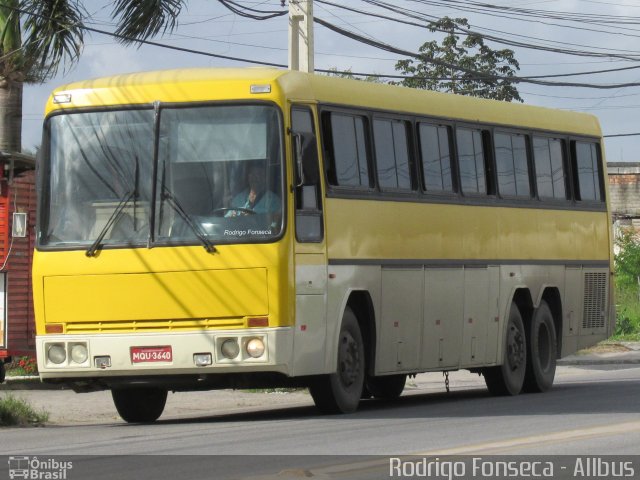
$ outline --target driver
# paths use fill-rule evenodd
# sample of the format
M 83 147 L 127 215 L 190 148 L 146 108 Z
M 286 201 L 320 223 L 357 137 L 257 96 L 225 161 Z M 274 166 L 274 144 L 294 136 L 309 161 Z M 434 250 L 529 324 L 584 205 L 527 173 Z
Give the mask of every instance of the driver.
M 248 187 L 235 196 L 230 203 L 231 210 L 225 216 L 229 217 L 242 215 L 241 209 L 251 210 L 256 213 L 278 213 L 281 208 L 281 202 L 278 196 L 274 193 L 266 188 L 265 171 L 258 166 L 251 166 L 248 173 Z M 236 208 L 240 210 L 232 210 Z

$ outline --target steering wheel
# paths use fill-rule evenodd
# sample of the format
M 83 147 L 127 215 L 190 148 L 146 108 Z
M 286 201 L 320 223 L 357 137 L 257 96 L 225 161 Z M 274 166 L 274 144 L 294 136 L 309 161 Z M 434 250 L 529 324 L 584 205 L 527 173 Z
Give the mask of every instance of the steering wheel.
M 237 216 L 255 215 L 256 213 L 255 211 L 247 208 L 241 207 L 223 207 L 213 210 L 212 215 L 216 216 L 216 214 L 225 214 L 230 211 L 240 212 L 240 215 Z

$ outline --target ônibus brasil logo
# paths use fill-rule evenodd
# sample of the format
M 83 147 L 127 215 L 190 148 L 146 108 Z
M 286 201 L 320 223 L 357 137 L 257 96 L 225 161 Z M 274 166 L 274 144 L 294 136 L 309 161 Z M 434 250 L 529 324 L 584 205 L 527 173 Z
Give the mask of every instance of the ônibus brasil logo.
M 38 459 L 38 457 L 20 456 L 10 456 L 8 460 L 9 468 L 9 477 L 11 480 L 19 478 L 34 480 L 64 480 L 68 479 L 67 472 L 73 468 L 72 462 L 68 461 L 59 461 L 51 458 L 43 459 Z

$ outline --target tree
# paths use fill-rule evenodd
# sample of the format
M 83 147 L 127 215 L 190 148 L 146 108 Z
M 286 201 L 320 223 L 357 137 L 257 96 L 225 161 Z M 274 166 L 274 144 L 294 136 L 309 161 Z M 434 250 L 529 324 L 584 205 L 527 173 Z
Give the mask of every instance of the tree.
M 443 17 L 439 20 L 431 23 L 427 26 L 431 32 L 441 31 L 447 33 L 441 44 L 436 41 L 425 42 L 419 49 L 420 59 L 409 59 L 397 61 L 395 69 L 410 77 L 399 83 L 408 87 L 442 91 L 485 98 L 509 101 L 523 101 L 514 85 L 514 81 L 510 80 L 520 68 L 511 49 L 494 50 L 485 45 L 482 36 L 471 33 L 460 43 L 460 27 L 469 28 L 468 19 Z
M 83 50 L 86 11 L 81 0 L 0 0 L 0 151 L 19 152 L 21 148 L 22 93 L 24 83 L 41 83 L 55 76 L 61 66 L 70 67 L 78 61 Z M 175 28 L 177 17 L 187 0 L 115 0 L 113 4 L 112 15 L 117 22 L 116 34 L 122 43 L 133 43 L 138 40 L 144 40 Z

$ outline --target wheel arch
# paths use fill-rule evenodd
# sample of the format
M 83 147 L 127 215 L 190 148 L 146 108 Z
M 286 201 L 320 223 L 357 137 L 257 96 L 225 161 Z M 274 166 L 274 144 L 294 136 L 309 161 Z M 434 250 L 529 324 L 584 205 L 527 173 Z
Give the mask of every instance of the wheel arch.
M 373 374 L 375 365 L 376 343 L 376 335 L 375 312 L 372 299 L 370 293 L 366 290 L 355 290 L 350 292 L 345 307 L 350 307 L 357 319 L 363 340 L 365 350 L 366 362 L 366 372 Z
M 516 288 L 513 294 L 512 299 L 512 303 L 516 304 L 519 310 L 522 317 L 523 323 L 527 326 L 531 320 L 534 307 L 533 300 L 529 288 L 524 286 Z M 508 308 L 511 307 L 509 303 Z
M 561 358 L 562 354 L 563 315 L 561 294 L 558 288 L 554 286 L 547 286 L 544 290 L 541 297 L 541 301 L 544 300 L 550 308 L 552 314 L 556 336 L 556 346 L 557 358 Z
M 541 289 L 540 297 L 534 306 L 534 303 L 529 288 L 523 286 L 515 289 L 512 300 L 518 307 L 522 316 L 525 327 L 529 326 L 535 306 L 540 304 L 543 300 L 547 303 L 552 313 L 556 335 L 557 351 L 557 358 L 561 358 L 562 334 L 563 329 L 562 320 L 562 302 L 559 288 L 555 286 L 546 286 Z
M 503 319 L 502 324 L 501 334 L 499 338 L 498 355 L 498 363 L 500 363 L 505 351 L 503 351 L 507 336 L 507 327 L 510 310 L 512 304 L 515 303 L 519 310 L 525 327 L 525 331 L 530 322 L 534 306 L 530 290 L 526 285 L 519 285 L 514 287 L 510 301 L 504 305 L 505 309 L 502 316 Z

